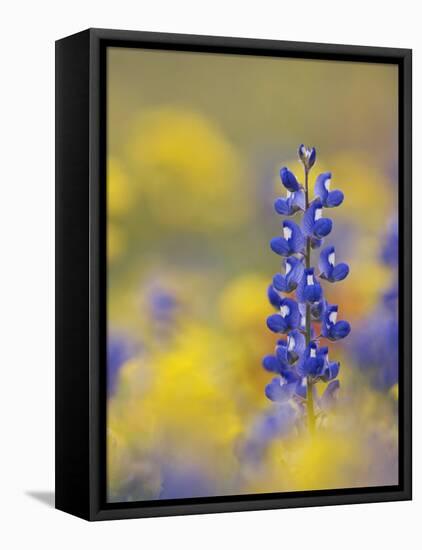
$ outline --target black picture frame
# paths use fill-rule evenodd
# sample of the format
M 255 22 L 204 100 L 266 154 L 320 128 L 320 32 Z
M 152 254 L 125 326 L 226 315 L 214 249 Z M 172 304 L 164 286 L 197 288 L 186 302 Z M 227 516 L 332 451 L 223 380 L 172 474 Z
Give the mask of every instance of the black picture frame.
M 411 250 L 412 229 L 411 214 L 412 116 L 412 51 L 407 49 L 339 45 L 97 29 L 89 29 L 56 42 L 56 508 L 88 520 L 98 520 L 207 513 L 406 500 L 412 497 L 412 416 L 411 359 L 412 310 Z M 132 503 L 107 503 L 105 498 L 106 362 L 106 259 L 105 249 L 106 197 L 105 188 L 106 166 L 105 52 L 108 46 L 249 55 L 397 64 L 399 71 L 399 316 L 400 323 L 399 350 L 400 364 L 399 387 L 399 482 L 397 486 L 183 499 Z

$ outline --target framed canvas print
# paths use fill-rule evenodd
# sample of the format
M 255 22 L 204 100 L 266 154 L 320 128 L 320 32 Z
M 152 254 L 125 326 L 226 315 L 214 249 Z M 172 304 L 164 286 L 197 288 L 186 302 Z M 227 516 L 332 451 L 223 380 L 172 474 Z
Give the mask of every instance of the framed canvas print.
M 56 508 L 92 520 L 400 500 L 411 499 L 411 50 L 89 29 L 56 42 Z

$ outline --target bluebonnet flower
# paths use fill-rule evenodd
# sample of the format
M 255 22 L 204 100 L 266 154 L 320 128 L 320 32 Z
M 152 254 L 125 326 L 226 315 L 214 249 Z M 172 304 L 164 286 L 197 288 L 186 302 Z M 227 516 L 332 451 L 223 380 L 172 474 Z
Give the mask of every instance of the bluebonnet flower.
M 305 237 L 313 237 L 318 240 L 319 240 L 327 236 L 332 231 L 332 220 L 328 218 L 323 218 L 322 215 L 323 208 L 321 200 L 317 198 L 310 205 L 305 212 L 303 219 L 303 229 Z
M 305 209 L 305 195 L 296 178 L 293 173 L 285 167 L 280 170 L 280 177 L 284 186 L 287 190 L 287 194 L 286 198 L 280 197 L 275 201 L 274 206 L 277 213 L 288 216 L 295 214 L 297 211 Z
M 301 380 L 298 376 L 294 371 L 287 371 L 279 375 L 279 377 L 274 378 L 266 387 L 265 390 L 265 395 L 272 401 L 282 402 L 287 401 L 294 395 L 297 385 Z
M 300 323 L 300 314 L 298 305 L 293 299 L 285 298 L 280 301 L 280 313 L 272 315 L 267 318 L 267 325 L 270 330 L 277 333 L 286 333 L 291 330 L 299 327 Z
M 319 265 L 320 273 L 320 277 L 328 281 L 333 282 L 340 281 L 346 278 L 349 272 L 349 266 L 345 263 L 335 264 L 335 250 L 334 246 L 328 246 L 321 251 L 320 256 Z
M 340 362 L 333 362 L 329 361 L 328 352 L 328 347 L 325 346 L 318 349 L 317 354 L 323 359 L 323 363 L 320 374 L 322 380 L 326 382 L 333 380 L 338 376 L 340 368 Z
M 292 193 L 287 190 L 287 194 L 286 198 L 279 197 L 274 203 L 274 207 L 277 213 L 283 215 L 290 216 L 301 210 L 305 210 L 305 197 L 303 192 L 304 191 L 300 190 Z
M 314 273 L 314 268 L 305 269 L 300 282 L 297 289 L 296 295 L 299 302 L 312 304 L 319 303 L 322 297 L 322 288 L 316 279 Z
M 301 144 L 298 149 L 298 154 L 300 159 L 304 166 L 307 171 L 313 166 L 316 160 L 316 150 L 314 147 L 310 148 L 306 148 L 303 144 Z
M 290 256 L 296 253 L 302 252 L 304 245 L 304 238 L 300 227 L 294 222 L 289 220 L 285 220 L 282 225 L 283 232 L 283 236 L 273 238 L 270 242 L 271 249 L 276 253 L 282 256 Z
M 327 305 L 323 314 L 322 325 L 322 335 L 332 341 L 335 341 L 346 337 L 350 332 L 351 328 L 348 322 L 343 320 L 337 321 L 338 309 L 338 305 Z
M 313 341 L 311 341 L 306 348 L 298 364 L 297 369 L 298 374 L 302 377 L 307 376 L 317 377 L 321 374 L 324 364 L 324 359 L 322 355 L 318 352 L 318 348 L 317 344 Z
M 263 366 L 267 371 L 276 373 L 281 374 L 289 370 L 290 368 L 288 356 L 288 341 L 281 339 L 277 341 L 274 355 L 268 355 L 264 357 L 262 362 Z
M 287 340 L 287 351 L 286 349 L 287 357 L 287 363 L 291 364 L 295 363 L 303 353 L 305 349 L 306 345 L 305 336 L 297 328 L 289 332 Z
M 323 239 L 329 235 L 333 225 L 332 220 L 323 216 L 323 208 L 339 206 L 344 199 L 342 191 L 330 191 L 331 172 L 324 173 L 317 178 L 314 199 L 310 199 L 308 180 L 309 172 L 316 160 L 316 151 L 301 145 L 298 152 L 305 171 L 305 186 L 301 186 L 296 177 L 287 167 L 280 171 L 281 181 L 288 191 L 287 199 L 280 198 L 275 201 L 275 212 L 287 216 L 303 210 L 302 227 L 289 219 L 282 222 L 282 235 L 271 240 L 270 245 L 274 252 L 286 258 L 284 262 L 285 273 L 276 273 L 268 290 L 269 301 L 280 312 L 267 317 L 267 325 L 270 330 L 288 336 L 277 341 L 274 354 L 265 356 L 262 363 L 266 370 L 277 375 L 265 388 L 265 395 L 272 401 L 285 404 L 293 400 L 307 418 L 311 432 L 315 426 L 315 414 L 314 405 L 330 408 L 333 404 L 339 387 L 338 375 L 341 364 L 329 360 L 327 346 L 319 346 L 320 337 L 333 341 L 345 338 L 351 330 L 349 322 L 343 320 L 337 321 L 338 305 L 328 305 L 319 279 L 333 283 L 344 279 L 349 274 L 349 266 L 344 263 L 335 264 L 335 251 L 333 246 L 327 246 L 321 251 L 319 259 L 319 277 L 311 263 L 311 251 L 321 246 Z M 318 383 L 326 383 L 327 387 L 319 399 L 315 386 Z M 313 323 L 321 323 L 320 331 L 316 332 Z M 290 294 L 295 291 L 295 297 L 283 297 L 283 293 Z
M 293 193 L 298 191 L 300 189 L 300 185 L 295 176 L 287 167 L 284 167 L 280 169 L 280 177 L 283 184 L 285 188 L 289 191 Z
M 302 278 L 304 270 L 303 262 L 299 259 L 293 256 L 287 258 L 284 262 L 285 268 L 285 274 L 276 274 L 273 278 L 273 287 L 277 290 L 282 292 L 289 293 L 296 289 L 297 286 Z
M 320 198 L 323 206 L 328 208 L 332 207 L 336 207 L 340 205 L 343 201 L 344 197 L 343 193 L 339 190 L 330 191 L 331 176 L 331 172 L 326 172 L 319 175 L 316 180 L 315 185 L 315 195 Z

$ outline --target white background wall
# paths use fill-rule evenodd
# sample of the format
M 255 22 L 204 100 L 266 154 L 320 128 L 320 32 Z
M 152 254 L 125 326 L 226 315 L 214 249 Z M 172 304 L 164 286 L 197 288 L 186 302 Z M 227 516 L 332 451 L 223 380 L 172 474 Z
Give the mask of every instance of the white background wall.
M 153 0 L 132 2 L 125 0 L 74 0 L 67 2 L 41 0 L 4 3 L 2 7 L 0 39 L 0 325 L 0 546 L 5 549 L 24 548 L 140 548 L 226 549 L 231 548 L 287 548 L 338 549 L 420 547 L 422 510 L 421 423 L 422 405 L 417 393 L 422 384 L 419 360 L 420 320 L 415 318 L 414 386 L 415 390 L 414 426 L 415 501 L 410 502 L 126 521 L 90 524 L 59 512 L 29 495 L 34 492 L 50 493 L 54 486 L 54 422 L 54 214 L 54 40 L 88 27 L 98 27 L 401 47 L 414 48 L 414 203 L 421 201 L 420 139 L 422 31 L 417 1 L 407 0 L 398 2 L 358 0 L 343 2 L 336 0 L 305 0 L 286 2 L 282 0 L 239 1 L 219 0 Z M 415 312 L 422 306 L 419 281 L 420 265 L 417 240 L 421 237 L 422 215 L 415 208 Z

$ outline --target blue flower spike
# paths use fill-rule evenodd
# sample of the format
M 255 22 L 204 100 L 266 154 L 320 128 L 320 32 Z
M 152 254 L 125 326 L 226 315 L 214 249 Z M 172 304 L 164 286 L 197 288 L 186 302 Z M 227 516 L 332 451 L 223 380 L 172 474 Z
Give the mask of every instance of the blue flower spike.
M 273 251 L 279 255 L 287 257 L 303 251 L 304 243 L 304 238 L 300 227 L 294 222 L 290 220 L 285 220 L 282 225 L 283 236 L 273 238 L 270 242 L 270 246 Z
M 320 240 L 328 235 L 332 229 L 332 220 L 328 218 L 323 218 L 323 206 L 321 200 L 317 197 L 310 205 L 303 217 L 303 230 L 306 237 L 312 237 L 317 240 Z
M 316 180 L 315 185 L 315 196 L 319 197 L 321 201 L 323 206 L 327 208 L 336 207 L 342 203 L 344 199 L 344 195 L 341 190 L 336 190 L 330 191 L 331 177 L 331 172 L 326 172 L 319 175 Z
M 327 303 L 321 281 L 332 283 L 346 279 L 350 267 L 345 263 L 336 263 L 336 252 L 334 246 L 325 246 L 318 255 L 318 274 L 313 263 L 313 251 L 321 246 L 323 241 L 332 232 L 333 224 L 331 219 L 324 217 L 324 209 L 339 206 L 344 200 L 343 192 L 336 190 L 330 191 L 331 173 L 327 172 L 319 175 L 315 183 L 315 196 L 311 198 L 309 187 L 309 173 L 316 160 L 316 149 L 299 145 L 298 154 L 304 169 L 304 186 L 300 184 L 295 175 L 285 166 L 280 171 L 280 178 L 287 191 L 287 197 L 275 199 L 275 211 L 285 217 L 302 212 L 300 225 L 288 219 L 282 222 L 282 235 L 271 240 L 270 245 L 273 251 L 284 258 L 282 270 L 274 276 L 268 291 L 269 302 L 279 311 L 267 318 L 267 326 L 271 331 L 285 336 L 277 341 L 274 354 L 265 356 L 262 363 L 266 371 L 279 375 L 265 387 L 266 398 L 279 403 L 277 407 L 290 405 L 295 408 L 300 422 L 307 423 L 311 433 L 323 428 L 323 423 L 318 421 L 314 407 L 315 402 L 324 414 L 335 404 L 340 385 L 337 379 L 341 363 L 328 359 L 328 347 L 319 345 L 321 336 L 335 342 L 346 337 L 352 331 L 348 321 L 337 320 L 338 306 Z M 325 392 L 317 391 L 317 384 L 326 384 Z
M 323 315 L 322 324 L 322 335 L 332 341 L 336 341 L 347 337 L 350 332 L 351 328 L 348 322 L 343 320 L 337 321 L 338 309 L 338 305 L 331 305 L 327 306 Z
M 296 289 L 298 285 L 302 278 L 304 270 L 303 262 L 294 256 L 290 256 L 284 261 L 285 271 L 284 275 L 280 274 L 276 274 L 273 279 L 273 287 L 277 290 L 281 292 L 289 293 Z
M 330 282 L 335 282 L 340 281 L 346 278 L 349 272 L 349 266 L 345 263 L 335 264 L 335 250 L 334 246 L 328 246 L 323 249 L 320 254 L 319 265 L 320 277 Z

